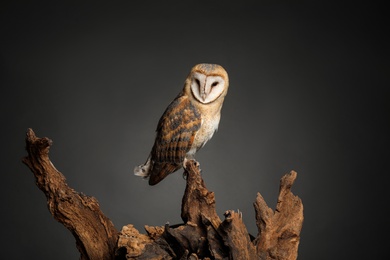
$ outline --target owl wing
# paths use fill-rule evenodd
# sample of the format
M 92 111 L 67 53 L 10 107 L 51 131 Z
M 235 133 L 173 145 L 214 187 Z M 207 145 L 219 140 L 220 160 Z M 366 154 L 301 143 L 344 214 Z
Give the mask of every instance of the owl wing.
M 190 150 L 195 138 L 195 136 L 201 125 L 201 115 L 199 111 L 186 96 L 181 95 L 176 98 L 168 107 L 158 123 L 156 139 L 152 150 L 151 157 L 153 164 L 149 180 L 149 184 L 152 185 L 156 184 L 166 177 L 169 174 L 177 170 L 181 167 L 187 152 Z

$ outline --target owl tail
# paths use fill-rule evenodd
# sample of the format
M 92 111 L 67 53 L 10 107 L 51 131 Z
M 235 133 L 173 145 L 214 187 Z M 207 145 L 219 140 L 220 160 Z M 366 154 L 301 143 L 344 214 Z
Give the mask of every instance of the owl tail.
M 152 168 L 153 168 L 150 174 L 149 181 L 149 185 L 155 185 L 164 179 L 165 177 L 181 168 L 181 165 L 177 164 L 169 163 L 154 163 Z
M 148 178 L 150 174 L 151 162 L 150 157 L 149 157 L 146 162 L 146 163 L 135 167 L 134 170 L 134 175 L 139 176 L 144 178 Z

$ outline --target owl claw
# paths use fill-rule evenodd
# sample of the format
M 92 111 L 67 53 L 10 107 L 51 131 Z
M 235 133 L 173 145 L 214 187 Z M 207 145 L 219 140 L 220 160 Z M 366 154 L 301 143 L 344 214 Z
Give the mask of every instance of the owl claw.
M 187 167 L 186 166 L 188 161 L 193 161 L 193 163 L 201 172 L 200 167 L 200 163 L 193 158 L 188 158 L 190 159 L 184 158 L 183 165 L 183 167 L 186 171 L 187 169 Z
M 186 171 L 187 170 L 186 166 L 188 159 L 186 158 L 185 157 L 183 163 L 183 167 Z

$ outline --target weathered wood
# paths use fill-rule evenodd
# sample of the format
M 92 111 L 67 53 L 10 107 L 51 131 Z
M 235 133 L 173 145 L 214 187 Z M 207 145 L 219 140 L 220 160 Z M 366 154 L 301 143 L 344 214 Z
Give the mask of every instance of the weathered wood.
M 215 196 L 213 192 L 208 191 L 201 176 L 199 165 L 195 160 L 188 160 L 186 164 L 185 176 L 187 176 L 187 183 L 184 195 L 182 201 L 182 209 L 181 216 L 184 222 L 191 225 L 195 225 L 202 226 L 202 216 L 210 221 L 213 227 L 217 229 L 221 223 L 221 219 L 217 216 L 215 205 Z
M 93 260 L 110 259 L 122 260 L 127 259 L 229 259 L 270 259 L 291 260 L 297 258 L 299 238 L 303 220 L 303 206 L 301 200 L 291 193 L 291 187 L 296 177 L 296 172 L 287 173 L 281 180 L 278 201 L 275 211 L 269 208 L 259 192 L 254 204 L 258 231 L 256 239 L 251 238 L 242 220 L 242 213 L 229 210 L 224 214 L 225 218 L 222 222 L 215 210 L 215 197 L 213 192 L 208 191 L 201 176 L 199 165 L 196 161 L 190 160 L 185 163 L 186 187 L 182 201 L 181 217 L 185 223 L 179 225 L 154 227 L 145 226 L 146 234 L 142 234 L 130 224 L 125 226 L 118 232 L 112 223 L 102 212 L 96 199 L 77 192 L 68 186 L 64 176 L 54 167 L 49 158 L 49 150 L 52 142 L 49 138 L 37 138 L 30 128 L 27 133 L 26 144 L 28 155 L 22 160 L 32 171 L 36 179 L 36 184 L 46 195 L 49 209 L 54 218 L 71 231 L 75 238 L 77 247 L 83 260 L 89 259 Z
M 283 259 L 290 260 L 297 259 L 298 251 L 298 247 L 300 239 L 300 234 L 303 222 L 303 205 L 301 199 L 291 193 L 291 188 L 296 178 L 297 174 L 294 170 L 282 177 L 280 184 L 280 188 L 277 205 L 275 211 L 269 208 L 259 192 L 254 204 L 256 215 L 256 222 L 258 229 L 258 235 L 255 241 L 258 255 L 263 259 Z
M 169 259 L 173 259 L 174 255 L 172 251 L 170 251 L 169 246 L 166 242 L 162 240 L 156 239 L 161 236 L 161 232 L 156 232 L 152 235 L 149 231 L 148 235 L 140 234 L 138 230 L 133 227 L 134 226 L 130 224 L 123 227 L 119 235 L 118 246 L 116 253 L 116 260 L 125 259 L 148 259 L 152 260 Z M 153 230 L 157 231 L 157 229 Z
M 83 260 L 92 259 L 111 259 L 114 254 L 118 237 L 118 233 L 113 224 L 100 210 L 98 201 L 94 198 L 77 192 L 68 186 L 62 173 L 57 170 L 49 159 L 49 151 L 52 141 L 47 138 L 37 138 L 31 128 L 27 131 L 26 143 L 27 157 L 23 158 L 23 162 L 29 167 L 34 174 L 37 186 L 41 189 L 46 196 L 49 210 L 56 220 L 61 223 L 72 232 L 76 240 L 76 244 Z
M 242 220 L 242 213 L 230 210 L 225 212 L 225 219 L 221 226 L 221 231 L 224 242 L 228 246 L 229 250 L 229 259 L 241 260 L 252 259 L 258 259 L 256 252 L 256 249 L 253 243 L 251 242 L 249 234 Z

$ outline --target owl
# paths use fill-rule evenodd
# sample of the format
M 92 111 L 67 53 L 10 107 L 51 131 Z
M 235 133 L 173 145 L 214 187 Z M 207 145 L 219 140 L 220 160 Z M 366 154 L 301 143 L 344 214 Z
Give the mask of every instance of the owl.
M 194 154 L 208 142 L 212 137 L 215 131 L 217 131 L 220 120 L 223 102 L 228 90 L 229 83 L 228 74 L 222 66 L 215 64 L 203 64 L 194 65 L 187 77 L 183 89 L 167 108 L 160 119 L 157 126 L 155 141 L 150 154 L 147 160 L 144 164 L 135 167 L 134 174 L 145 178 L 149 178 L 149 185 L 154 185 L 160 182 L 168 175 L 176 171 L 185 166 L 185 160 L 194 159 Z

